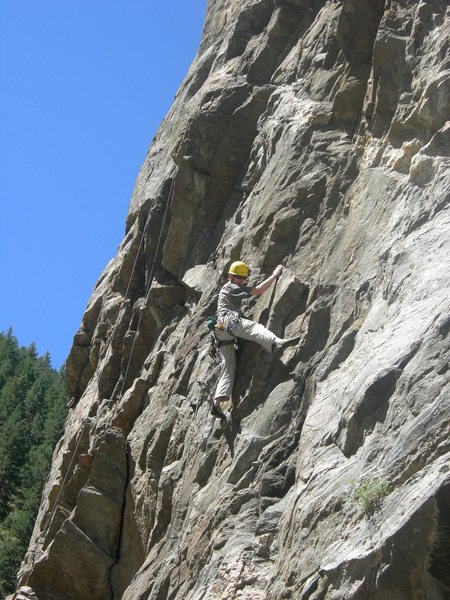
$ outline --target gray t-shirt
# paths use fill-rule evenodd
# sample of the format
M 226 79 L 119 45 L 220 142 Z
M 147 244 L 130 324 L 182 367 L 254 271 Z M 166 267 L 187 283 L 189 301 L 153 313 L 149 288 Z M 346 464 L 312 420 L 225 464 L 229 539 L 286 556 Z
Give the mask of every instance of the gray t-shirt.
M 250 296 L 251 286 L 240 286 L 229 281 L 221 288 L 219 293 L 217 313 L 219 316 L 224 314 L 231 310 L 237 312 L 240 316 L 240 309 L 242 301 Z

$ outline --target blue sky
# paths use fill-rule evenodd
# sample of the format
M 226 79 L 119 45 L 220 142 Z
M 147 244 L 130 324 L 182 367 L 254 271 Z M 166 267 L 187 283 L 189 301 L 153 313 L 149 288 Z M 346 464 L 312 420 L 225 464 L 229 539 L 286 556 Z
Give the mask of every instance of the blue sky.
M 135 180 L 152 139 L 195 55 L 200 41 L 207 0 L 0 0 L 0 313 L 0 331 L 7 331 L 11 325 L 20 345 L 28 346 L 34 340 L 39 354 L 50 351 L 53 366 L 59 369 L 67 356 L 95 282 L 116 251 L 124 235 L 125 219 Z

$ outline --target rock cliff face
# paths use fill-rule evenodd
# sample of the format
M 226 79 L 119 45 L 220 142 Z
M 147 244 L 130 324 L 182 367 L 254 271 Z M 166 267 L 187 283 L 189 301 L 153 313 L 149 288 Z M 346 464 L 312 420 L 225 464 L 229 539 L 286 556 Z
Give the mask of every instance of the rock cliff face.
M 43 600 L 234 599 L 441 599 L 450 594 L 449 377 L 450 286 L 449 133 L 448 119 L 450 14 L 443 0 L 209 0 L 200 50 L 153 142 L 139 174 L 129 208 L 124 241 L 95 286 L 67 362 L 67 373 L 73 404 L 57 448 L 30 547 L 18 577 L 23 594 Z M 276 286 L 246 306 L 246 314 L 281 336 L 302 335 L 300 344 L 275 357 L 248 341 L 241 348 L 236 385 L 226 424 L 208 414 L 219 367 L 208 358 L 207 316 L 214 313 L 216 298 L 230 262 L 240 257 L 252 266 L 251 282 L 262 281 L 280 261 L 287 267 Z

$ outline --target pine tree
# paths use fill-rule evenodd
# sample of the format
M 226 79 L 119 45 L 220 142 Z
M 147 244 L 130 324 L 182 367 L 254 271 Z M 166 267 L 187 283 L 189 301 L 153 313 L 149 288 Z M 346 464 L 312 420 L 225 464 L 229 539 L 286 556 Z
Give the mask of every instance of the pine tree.
M 11 329 L 5 334 L 0 332 L 0 598 L 14 591 L 16 574 L 26 551 L 39 507 L 42 489 L 49 471 L 53 449 L 62 432 L 66 412 L 67 396 L 64 367 L 58 372 L 52 368 L 49 353 L 39 358 L 34 342 L 27 348 L 19 347 Z

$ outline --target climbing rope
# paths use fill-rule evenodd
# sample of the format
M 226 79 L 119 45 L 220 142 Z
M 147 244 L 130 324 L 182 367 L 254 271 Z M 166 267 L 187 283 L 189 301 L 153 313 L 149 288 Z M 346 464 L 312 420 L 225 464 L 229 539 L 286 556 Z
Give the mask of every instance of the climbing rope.
M 146 220 L 141 235 L 140 241 L 131 272 L 123 300 L 122 305 L 126 302 L 130 290 L 131 284 L 138 261 L 140 255 L 141 249 L 143 245 L 148 224 L 150 219 L 151 211 L 149 210 L 147 214 Z M 112 346 L 112 340 L 114 339 L 115 333 L 119 324 L 119 319 L 117 318 L 111 334 L 110 342 L 105 358 L 106 358 L 111 350 Z M 172 179 L 166 206 L 167 208 L 172 190 L 173 183 L 173 179 Z M 164 217 L 165 220 L 165 214 Z M 101 378 L 101 372 L 100 375 Z
M 152 263 L 148 282 L 145 294 L 145 301 L 143 306 L 141 307 L 138 322 L 134 333 L 132 345 L 130 352 L 118 399 L 122 397 L 128 374 L 135 346 L 137 336 L 142 318 L 144 308 L 147 303 L 153 278 L 154 270 L 161 243 L 164 228 L 173 190 L 173 185 L 174 179 L 172 178 L 168 196 L 167 199 L 162 222 L 154 256 Z M 128 291 L 137 262 L 138 254 L 137 254 L 131 275 L 127 290 Z M 150 211 L 149 211 L 140 244 L 138 252 L 139 253 L 147 224 L 149 220 Z
M 84 431 L 89 418 L 84 419 L 83 426 L 79 434 L 67 469 L 63 480 L 59 488 L 58 493 L 43 530 L 43 535 L 45 535 L 57 509 L 59 500 L 66 483 Z M 155 266 L 161 243 L 164 228 L 173 191 L 174 178 L 172 178 L 167 198 L 162 222 L 154 256 L 151 268 L 145 296 L 147 302 L 153 277 Z M 134 262 L 126 290 L 122 305 L 126 302 L 130 290 L 131 284 L 144 241 L 146 231 L 150 218 L 151 211 L 149 209 Z M 127 377 L 135 344 L 136 337 L 142 317 L 142 308 L 134 335 L 132 346 L 128 360 L 126 369 L 118 399 L 122 397 L 123 392 Z M 118 318 L 113 329 L 106 357 L 111 349 L 115 333 L 119 322 Z
M 76 444 L 74 448 L 70 462 L 66 471 L 66 473 L 61 485 L 60 486 L 58 493 L 51 511 L 47 519 L 41 535 L 45 535 L 51 521 L 52 520 L 57 508 L 59 499 L 67 479 L 77 451 L 88 420 L 87 417 L 84 421 L 83 426 L 78 436 Z

